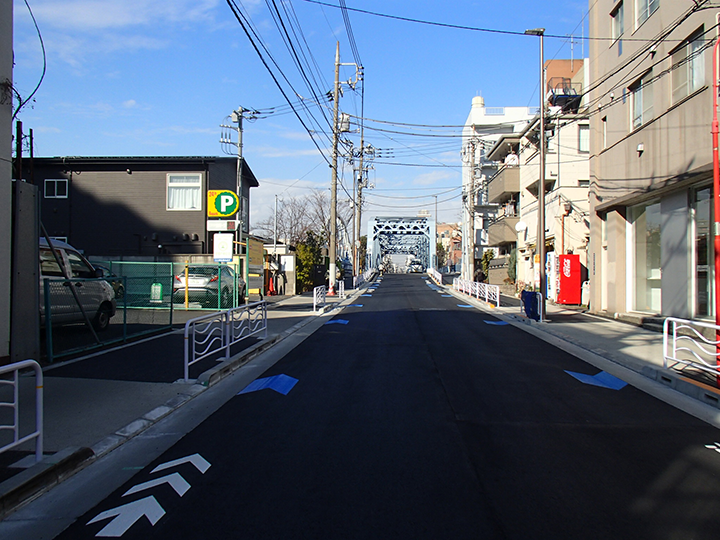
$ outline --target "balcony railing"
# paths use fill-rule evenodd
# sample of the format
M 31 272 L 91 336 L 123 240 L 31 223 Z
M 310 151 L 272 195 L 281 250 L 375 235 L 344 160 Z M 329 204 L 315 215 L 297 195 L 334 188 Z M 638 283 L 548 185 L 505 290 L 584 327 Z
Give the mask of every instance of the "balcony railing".
M 518 216 L 502 216 L 488 226 L 488 246 L 499 246 L 505 244 L 517 242 L 517 232 L 515 228 L 520 219 Z
M 500 204 L 507 201 L 520 192 L 519 166 L 505 166 L 494 175 L 490 180 L 488 184 L 488 199 L 490 203 Z

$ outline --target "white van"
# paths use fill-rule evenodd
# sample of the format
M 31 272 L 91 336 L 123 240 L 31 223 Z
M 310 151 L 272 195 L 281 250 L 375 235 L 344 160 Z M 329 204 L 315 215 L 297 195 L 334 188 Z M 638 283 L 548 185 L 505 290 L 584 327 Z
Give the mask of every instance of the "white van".
M 106 281 L 95 279 L 102 276 L 102 272 L 97 270 L 73 247 L 62 241 L 50 240 L 66 272 L 62 271 L 45 238 L 41 238 L 39 246 L 40 288 L 40 309 L 41 325 L 45 325 L 45 277 L 55 281 L 50 281 L 51 317 L 53 324 L 62 324 L 81 323 L 85 320 L 74 296 L 68 288 L 73 287 L 85 313 L 97 331 L 101 331 L 107 328 L 116 311 L 115 289 Z M 71 278 L 70 282 L 62 281 L 66 274 Z

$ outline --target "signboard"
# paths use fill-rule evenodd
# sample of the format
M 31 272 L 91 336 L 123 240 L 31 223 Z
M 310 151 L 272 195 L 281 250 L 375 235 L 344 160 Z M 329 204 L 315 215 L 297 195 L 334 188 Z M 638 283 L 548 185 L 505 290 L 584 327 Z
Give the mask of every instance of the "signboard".
M 235 231 L 237 222 L 234 220 L 207 220 L 207 231 Z
M 252 270 L 262 271 L 264 265 L 263 250 L 263 242 L 252 238 L 248 238 L 249 250 L 248 249 L 249 257 L 249 265 Z
M 239 201 L 238 197 L 234 192 L 227 190 L 208 190 L 208 217 L 228 217 L 237 213 L 239 209 Z
M 232 261 L 233 253 L 233 246 L 234 234 L 222 233 L 215 233 L 213 236 L 213 256 L 215 262 L 228 262 Z

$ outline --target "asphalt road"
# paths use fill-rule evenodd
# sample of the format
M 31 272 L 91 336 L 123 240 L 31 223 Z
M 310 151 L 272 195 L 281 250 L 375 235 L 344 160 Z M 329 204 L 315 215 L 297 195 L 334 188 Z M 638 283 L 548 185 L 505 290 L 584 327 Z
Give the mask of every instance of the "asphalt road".
M 720 535 L 720 453 L 711 447 L 718 439 L 717 430 L 609 376 L 556 348 L 436 290 L 419 275 L 389 275 L 371 295 L 361 297 L 260 376 L 270 388 L 236 395 L 151 463 L 137 463 L 137 472 L 57 537 L 74 540 L 112 534 L 131 539 L 227 538 L 248 539 L 581 539 L 711 539 Z

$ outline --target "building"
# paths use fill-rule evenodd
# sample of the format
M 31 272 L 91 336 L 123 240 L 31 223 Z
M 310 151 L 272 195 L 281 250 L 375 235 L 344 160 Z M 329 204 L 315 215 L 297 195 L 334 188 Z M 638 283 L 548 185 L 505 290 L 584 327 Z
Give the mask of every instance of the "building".
M 446 255 L 446 260 L 444 266 L 447 272 L 452 273 L 459 269 L 462 258 L 462 252 L 461 223 L 438 223 L 437 228 L 438 239 L 444 250 Z
M 461 274 L 463 279 L 473 279 L 483 251 L 488 244 L 487 229 L 487 221 L 493 214 L 493 210 L 488 207 L 487 190 L 487 181 L 496 171 L 498 163 L 487 159 L 486 153 L 495 143 L 501 135 L 521 132 L 537 112 L 537 107 L 485 107 L 484 99 L 479 96 L 472 99 L 472 107 L 463 129 L 462 144 L 463 167 L 462 171 L 463 193 L 462 234 L 462 267 Z
M 11 164 L 13 97 L 12 90 L 13 50 L 13 1 L 0 2 L 0 82 L 0 141 L 0 366 L 10 358 L 11 268 L 12 254 L 11 250 L 12 240 L 11 226 L 12 206 L 12 169 Z
M 714 316 L 712 209 L 712 47 L 716 38 L 716 11 L 704 9 L 706 2 L 672 2 L 664 0 L 599 0 L 590 13 L 591 36 L 612 36 L 612 41 L 590 40 L 591 88 L 590 214 L 591 228 L 589 262 L 591 290 L 590 310 L 614 316 L 642 318 L 660 315 L 687 318 L 708 318 Z
M 545 170 L 545 241 L 547 253 L 579 255 L 581 264 L 586 268 L 589 236 L 589 120 L 583 100 L 587 63 L 578 60 L 553 60 L 546 63 L 547 72 L 556 75 L 549 78 L 547 95 L 549 108 L 546 114 L 545 133 L 547 140 Z M 521 133 L 502 135 L 485 157 L 498 163 L 496 173 L 488 180 L 488 203 L 497 206 L 496 214 L 488 220 L 488 246 L 496 252 L 492 267 L 505 269 L 505 273 L 491 271 L 490 276 L 493 284 L 502 285 L 510 272 L 508 268 L 512 252 L 517 248 L 515 273 L 518 288 L 539 286 L 537 251 L 538 225 L 538 189 L 540 173 L 539 138 L 540 116 L 536 115 Z
M 25 178 L 40 187 L 41 219 L 49 235 L 66 241 L 90 255 L 119 256 L 152 256 L 178 254 L 212 254 L 212 235 L 219 230 L 235 230 L 235 219 L 208 219 L 208 190 L 226 190 L 237 192 L 237 160 L 233 157 L 53 157 L 23 161 Z M 249 190 L 259 185 L 247 162 L 243 160 L 241 209 L 244 231 L 248 230 Z

